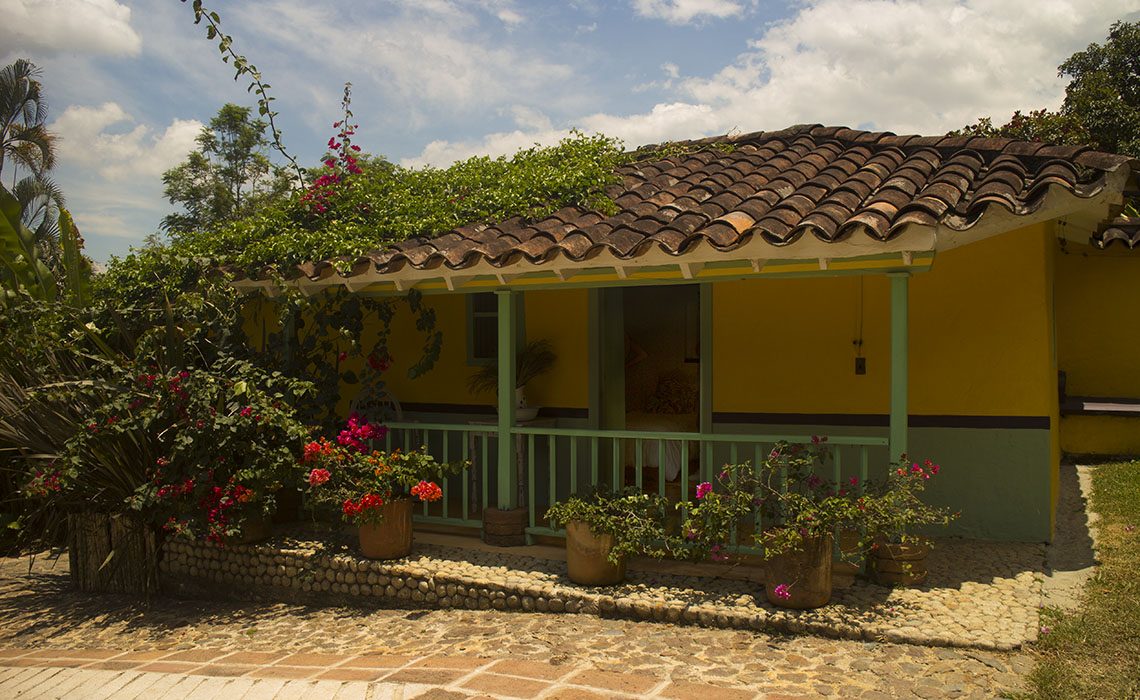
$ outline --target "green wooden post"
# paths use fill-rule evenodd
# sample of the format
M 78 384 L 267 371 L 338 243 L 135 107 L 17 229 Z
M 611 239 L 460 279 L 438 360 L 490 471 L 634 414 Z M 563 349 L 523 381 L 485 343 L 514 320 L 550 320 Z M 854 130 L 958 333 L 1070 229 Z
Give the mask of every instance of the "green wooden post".
M 496 507 L 501 510 L 508 510 L 517 507 L 517 482 L 515 445 L 511 430 L 515 423 L 516 412 L 517 330 L 516 314 L 517 308 L 517 293 L 509 290 L 497 290 L 498 356 L 498 422 L 497 429 L 498 449 L 497 472 L 497 494 Z
M 594 430 L 602 426 L 602 398 L 603 394 L 601 377 L 603 352 L 602 345 L 602 301 L 601 290 L 595 288 L 588 291 L 588 413 L 587 427 Z
M 892 460 L 899 458 L 903 454 L 908 453 L 908 425 L 909 421 L 908 402 L 908 291 L 909 273 L 889 273 L 891 284 L 891 319 L 890 334 L 891 356 L 890 385 L 891 389 L 889 443 L 889 453 Z
M 713 387 L 712 342 L 713 322 L 712 283 L 702 283 L 699 287 L 699 327 L 700 331 L 699 342 L 699 382 L 700 386 L 699 405 L 700 416 L 699 421 L 700 432 L 704 434 L 712 434 L 712 395 Z
M 711 283 L 701 283 L 699 287 L 699 413 L 699 432 L 703 435 L 712 435 L 713 429 L 713 288 Z M 700 452 L 703 461 L 707 458 L 703 443 Z M 711 464 L 704 464 L 704 469 L 711 469 Z M 687 471 L 689 465 L 682 465 L 682 470 Z
M 601 427 L 608 429 L 622 429 L 626 428 L 625 381 L 625 342 L 624 297 L 623 291 L 618 288 L 601 288 L 601 372 L 599 377 L 601 384 Z

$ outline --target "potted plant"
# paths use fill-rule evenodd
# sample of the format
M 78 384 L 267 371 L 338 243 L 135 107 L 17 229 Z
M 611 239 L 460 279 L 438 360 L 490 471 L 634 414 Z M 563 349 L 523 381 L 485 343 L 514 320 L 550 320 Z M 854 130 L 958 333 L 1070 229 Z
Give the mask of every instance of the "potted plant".
M 667 501 L 655 494 L 645 494 L 633 488 L 617 493 L 600 490 L 590 496 L 574 496 L 554 504 L 547 510 L 546 517 L 555 527 L 564 526 L 566 531 L 567 564 L 569 580 L 579 584 L 592 586 L 613 585 L 624 581 L 626 561 L 630 555 L 664 556 L 668 541 L 665 535 Z
M 921 500 L 920 496 L 930 479 L 940 473 L 940 466 L 928 459 L 921 463 L 909 461 L 904 455 L 892 468 L 883 482 L 869 486 L 865 504 L 868 522 L 868 530 L 873 536 L 869 569 L 877 583 L 884 585 L 911 585 L 924 583 L 928 574 L 926 559 L 934 543 L 928 538 L 914 533 L 911 528 L 935 525 L 946 525 L 959 515 L 947 509 L 930 506 Z
M 682 504 L 688 514 L 682 531 L 694 548 L 715 560 L 728 559 L 728 546 L 742 521 L 752 521 L 758 510 L 766 527 L 762 532 L 752 534 L 752 539 L 762 547 L 766 565 L 765 595 L 770 603 L 780 607 L 802 609 L 821 607 L 829 602 L 832 591 L 831 577 L 834 532 L 840 530 L 865 533 L 862 521 L 865 517 L 853 483 L 840 485 L 822 478 L 814 472 L 827 455 L 823 448 L 824 438 L 813 438 L 812 446 L 778 442 L 758 469 L 749 463 L 725 466 L 714 481 L 698 484 L 695 503 Z M 859 544 L 852 551 L 862 551 Z
M 404 557 L 411 551 L 413 498 L 423 502 L 437 501 L 443 497 L 442 489 L 436 481 L 463 468 L 463 463 L 439 464 L 425 449 L 387 452 L 370 449 L 371 440 L 383 437 L 387 430 L 353 413 L 335 442 L 323 437 L 305 445 L 301 463 L 307 471 L 308 491 L 312 504 L 337 506 L 345 521 L 357 527 L 359 545 L 364 556 L 373 559 L 391 559 Z
M 558 359 L 550 342 L 546 340 L 536 340 L 524 344 L 516 353 L 516 379 L 515 383 L 516 403 L 520 420 L 529 420 L 535 418 L 538 409 L 528 407 L 525 391 L 525 387 L 532 379 L 549 371 Z M 480 368 L 468 379 L 468 388 L 471 393 L 476 395 L 488 392 L 496 392 L 498 388 L 498 363 L 491 363 Z

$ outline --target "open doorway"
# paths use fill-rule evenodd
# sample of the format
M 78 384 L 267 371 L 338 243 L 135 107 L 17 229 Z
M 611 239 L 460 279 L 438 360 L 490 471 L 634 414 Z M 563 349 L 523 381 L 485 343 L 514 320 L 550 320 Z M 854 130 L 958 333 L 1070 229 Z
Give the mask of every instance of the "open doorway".
M 698 285 L 669 285 L 663 286 L 629 287 L 623 290 L 622 309 L 624 331 L 625 429 L 655 433 L 676 432 L 699 433 L 700 381 L 700 289 Z M 648 472 L 642 476 L 644 482 L 655 483 L 657 469 L 663 466 L 666 481 L 675 482 L 679 479 L 683 460 L 680 441 L 644 441 L 641 463 Z M 696 462 L 698 456 L 697 445 L 684 452 Z M 627 463 L 636 462 L 635 455 L 626 455 Z

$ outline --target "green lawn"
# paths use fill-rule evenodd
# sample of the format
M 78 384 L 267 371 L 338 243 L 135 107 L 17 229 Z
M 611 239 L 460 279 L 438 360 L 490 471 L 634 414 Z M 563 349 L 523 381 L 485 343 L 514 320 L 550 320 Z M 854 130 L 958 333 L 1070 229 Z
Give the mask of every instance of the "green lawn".
M 1140 461 L 1101 464 L 1093 469 L 1092 509 L 1101 516 L 1098 536 L 1102 566 L 1088 584 L 1084 605 L 1079 612 L 1067 614 L 1047 609 L 1042 617 L 1043 633 L 1035 648 L 1039 663 L 1029 678 L 1030 698 L 1140 698 Z

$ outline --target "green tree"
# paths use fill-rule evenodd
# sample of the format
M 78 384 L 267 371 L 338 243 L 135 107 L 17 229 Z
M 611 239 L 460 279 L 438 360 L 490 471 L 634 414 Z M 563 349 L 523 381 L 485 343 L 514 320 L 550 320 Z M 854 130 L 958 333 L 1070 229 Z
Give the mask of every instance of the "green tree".
M 46 129 L 47 107 L 38 78 L 40 71 L 35 65 L 25 59 L 19 59 L 0 70 L 0 175 L 7 159 L 38 175 L 54 167 L 56 136 Z
M 162 228 L 176 240 L 242 218 L 268 202 L 281 198 L 291 188 L 287 178 L 265 156 L 268 143 L 265 137 L 266 122 L 252 118 L 250 108 L 226 103 L 197 137 L 198 150 L 191 153 L 185 162 L 163 174 L 164 194 L 171 203 L 182 207 L 183 211 L 170 214 L 163 219 Z
M 66 205 L 65 198 L 59 187 L 45 175 L 28 175 L 16 182 L 12 189 L 12 193 L 21 206 L 21 220 L 24 226 L 31 231 L 40 256 L 51 270 L 56 270 L 61 265 L 63 252 L 61 248 L 59 218 L 61 212 Z
M 60 215 L 65 204 L 62 192 L 46 173 L 54 166 L 56 135 L 46 129 L 47 107 L 39 77 L 41 71 L 26 59 L 19 59 L 0 70 L 0 173 L 7 161 L 11 161 L 11 194 L 19 208 L 19 221 L 31 237 L 31 243 L 40 261 L 54 273 L 59 273 L 63 265 L 64 252 L 61 246 Z M 29 173 L 20 178 L 20 170 Z
M 1104 45 L 1094 43 L 1074 54 L 1058 67 L 1058 75 L 1071 78 L 1065 92 L 1065 98 L 1059 110 L 1038 109 L 1027 113 L 1017 110 L 1006 124 L 995 126 L 989 116 L 952 133 L 962 135 L 998 136 L 1066 144 L 1090 144 L 1101 150 L 1140 158 L 1140 22 L 1116 22 L 1111 27 Z

